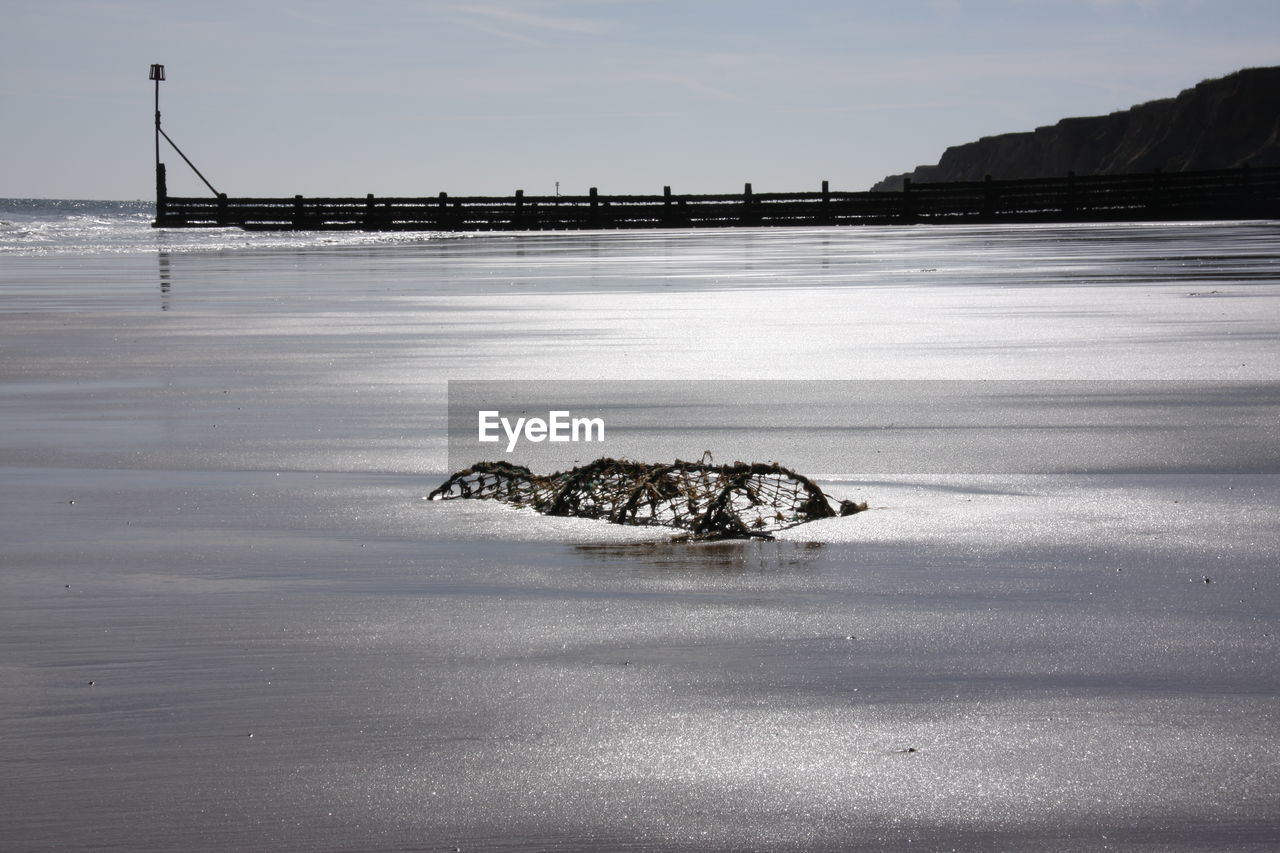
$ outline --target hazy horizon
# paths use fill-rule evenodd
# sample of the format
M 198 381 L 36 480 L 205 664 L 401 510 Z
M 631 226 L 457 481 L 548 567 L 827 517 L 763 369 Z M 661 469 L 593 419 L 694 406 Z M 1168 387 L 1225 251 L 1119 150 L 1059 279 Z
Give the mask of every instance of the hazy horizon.
M 995 0 L 975 5 L 945 0 L 858 4 L 821 0 L 778 6 L 753 0 L 676 3 L 665 0 L 497 0 L 473 3 L 378 1 L 354 6 L 332 2 L 224 3 L 212 8 L 135 0 L 106 4 L 76 0 L 2 0 L 7 24 L 0 39 L 1 103 L 9 133 L 0 197 L 130 200 L 152 197 L 152 85 L 145 77 L 150 63 L 166 64 L 160 103 L 165 129 L 219 189 L 232 195 L 450 195 L 584 193 L 593 185 L 603 193 L 728 192 L 750 181 L 758 192 L 801 190 L 829 179 L 833 188 L 862 191 L 883 177 L 936 161 L 947 147 L 995 134 L 1029 130 L 1069 117 L 1118 111 L 1251 66 L 1277 64 L 1280 7 L 1257 0 Z M 172 193 L 203 194 L 208 191 L 172 151 L 164 151 Z

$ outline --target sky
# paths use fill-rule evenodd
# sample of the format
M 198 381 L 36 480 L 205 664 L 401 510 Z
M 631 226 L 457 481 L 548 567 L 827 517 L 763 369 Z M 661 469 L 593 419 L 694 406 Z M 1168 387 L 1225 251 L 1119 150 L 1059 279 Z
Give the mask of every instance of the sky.
M 994 134 L 1033 129 L 1069 116 L 1103 114 L 1162 97 L 1244 67 L 1280 64 L 1280 2 L 1272 0 L 459 0 L 0 0 L 0 198 L 146 199 L 154 196 L 154 86 L 146 77 L 151 62 L 167 66 L 160 93 L 163 127 L 217 189 L 230 195 L 459 195 L 585 193 L 594 185 L 603 194 L 738 192 L 749 181 L 756 192 L 818 189 L 863 190 L 885 176 L 937 161 L 946 147 Z M 170 194 L 206 195 L 209 191 L 166 145 Z

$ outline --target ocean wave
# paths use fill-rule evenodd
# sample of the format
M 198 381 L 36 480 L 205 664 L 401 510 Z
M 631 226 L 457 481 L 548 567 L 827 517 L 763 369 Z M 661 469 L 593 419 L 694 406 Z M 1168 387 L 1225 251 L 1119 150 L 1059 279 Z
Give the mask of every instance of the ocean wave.
M 202 252 L 405 245 L 465 236 L 438 232 L 341 232 L 323 231 L 249 232 L 237 228 L 153 229 L 154 206 L 151 202 L 125 201 L 0 199 L 0 255 L 20 256 L 129 254 Z

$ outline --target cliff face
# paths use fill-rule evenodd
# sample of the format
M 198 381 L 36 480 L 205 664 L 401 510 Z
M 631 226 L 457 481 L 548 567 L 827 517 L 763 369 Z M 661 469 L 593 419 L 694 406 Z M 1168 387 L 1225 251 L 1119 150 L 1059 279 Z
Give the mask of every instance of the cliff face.
M 1280 67 L 1246 69 L 1222 78 L 1205 81 L 1173 98 L 1149 102 L 1105 116 L 1070 118 L 1033 131 L 992 136 L 946 149 L 937 165 L 917 167 L 913 172 L 890 176 L 871 188 L 878 191 L 898 191 L 908 176 L 914 182 L 947 181 L 979 181 L 989 174 L 996 180 L 1062 176 L 1074 171 L 1078 176 L 1133 172 L 1201 170 L 1280 165 Z

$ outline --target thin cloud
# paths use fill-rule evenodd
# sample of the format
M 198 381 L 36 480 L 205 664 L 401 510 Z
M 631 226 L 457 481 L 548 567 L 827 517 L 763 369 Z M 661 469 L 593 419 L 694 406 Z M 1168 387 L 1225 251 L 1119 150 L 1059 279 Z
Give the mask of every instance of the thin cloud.
M 556 14 L 541 11 L 545 6 L 536 6 L 525 3 L 489 3 L 483 4 L 452 5 L 447 7 L 456 20 L 488 34 L 524 42 L 538 42 L 532 33 L 556 33 L 580 35 L 599 35 L 610 28 L 603 22 L 594 18 Z

